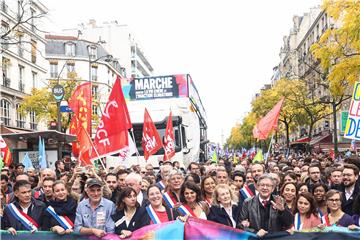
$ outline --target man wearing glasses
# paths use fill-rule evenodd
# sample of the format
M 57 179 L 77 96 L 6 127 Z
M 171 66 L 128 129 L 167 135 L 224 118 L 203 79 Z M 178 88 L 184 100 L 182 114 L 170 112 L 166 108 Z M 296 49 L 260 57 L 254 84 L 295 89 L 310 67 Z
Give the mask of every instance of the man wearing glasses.
M 259 177 L 257 182 L 255 185 L 257 190 L 259 194 L 247 199 L 243 204 L 242 209 L 240 213 L 240 227 L 245 229 L 245 230 L 254 232 L 260 237 L 262 237 L 268 233 L 279 231 L 283 231 L 289 229 L 293 222 L 293 216 L 290 211 L 287 207 L 284 200 L 279 196 L 271 196 L 275 188 L 275 181 L 270 174 L 264 174 Z
M 356 184 L 359 175 L 359 171 L 358 167 L 353 164 L 345 164 L 344 167 L 342 174 L 343 176 L 343 183 L 342 194 L 343 192 L 342 204 L 341 206 L 343 211 L 351 216 L 353 215 L 353 206 L 355 199 L 359 192 L 359 190 Z

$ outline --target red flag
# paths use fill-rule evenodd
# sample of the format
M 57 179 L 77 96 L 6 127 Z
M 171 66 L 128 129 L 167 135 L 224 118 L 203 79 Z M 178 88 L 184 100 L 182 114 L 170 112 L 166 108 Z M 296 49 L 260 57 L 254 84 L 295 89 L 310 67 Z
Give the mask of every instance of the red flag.
M 164 157 L 164 161 L 167 161 L 171 159 L 175 154 L 175 147 L 174 136 L 172 120 L 172 112 L 170 111 L 169 117 L 167 123 L 164 139 L 164 152 L 165 150 Z
M 335 158 L 335 154 L 334 149 L 331 149 L 329 153 L 329 155 L 332 159 L 333 161 Z
M 69 106 L 77 117 L 79 121 L 79 124 L 83 126 L 89 134 L 90 132 L 91 134 L 91 125 L 92 109 L 91 104 L 92 100 L 91 95 L 91 84 L 89 81 L 78 86 L 77 87 L 69 100 Z
M 280 113 L 281 108 L 284 101 L 284 96 L 273 108 L 271 111 L 266 114 L 266 116 L 261 119 L 260 120 L 255 126 L 253 130 L 253 137 L 257 139 L 262 140 L 266 139 L 271 131 L 277 128 L 278 120 Z
M 69 128 L 69 134 L 73 135 L 77 135 L 79 129 L 78 124 L 78 120 L 76 116 L 74 114 L 73 116 L 70 123 Z M 78 157 L 79 155 L 79 145 L 77 141 L 73 141 L 75 142 L 72 142 L 72 152 L 75 157 Z
M 128 129 L 132 128 L 132 126 L 129 114 L 124 97 L 121 86 L 119 75 L 115 82 L 107 103 L 103 111 L 103 114 L 97 130 L 94 141 L 94 145 L 100 156 L 95 155 L 95 150 L 92 154 L 92 159 L 102 158 L 102 157 L 120 152 L 124 148 L 129 146 L 128 135 Z
M 92 165 L 90 159 L 92 147 L 91 140 L 84 127 L 80 126 L 77 134 L 79 146 L 79 158 L 80 162 L 84 165 Z
M 142 143 L 142 147 L 144 151 L 144 157 L 146 161 L 148 159 L 150 155 L 152 155 L 158 151 L 162 146 L 162 142 L 160 137 L 154 124 L 146 108 L 145 107 L 144 117 L 143 132 Z
M 5 166 L 9 167 L 11 165 L 12 161 L 12 156 L 10 150 L 7 145 L 5 141 L 0 134 L 0 153 L 3 160 Z

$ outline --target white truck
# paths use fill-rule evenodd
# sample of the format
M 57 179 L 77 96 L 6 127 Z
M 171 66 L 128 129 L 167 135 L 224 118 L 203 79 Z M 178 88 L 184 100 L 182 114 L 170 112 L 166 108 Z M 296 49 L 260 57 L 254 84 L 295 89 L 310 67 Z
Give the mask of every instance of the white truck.
M 127 85 L 123 83 L 123 90 L 132 122 L 136 146 L 140 156 L 139 158 L 136 153 L 127 158 L 123 164 L 128 167 L 135 164 L 142 166 L 149 163 L 156 167 L 159 165 L 159 161 L 163 161 L 164 151 L 163 147 L 154 155 L 152 155 L 146 162 L 143 156 L 143 150 L 141 146 L 144 116 L 144 109 L 147 108 L 161 138 L 163 139 L 170 110 L 172 111 L 172 116 L 175 140 L 175 155 L 170 161 L 179 161 L 181 165 L 187 167 L 190 162 L 197 162 L 205 159 L 207 139 L 207 132 L 206 113 L 196 88 L 189 74 L 182 74 L 178 75 L 156 76 L 149 77 L 136 78 L 129 82 Z

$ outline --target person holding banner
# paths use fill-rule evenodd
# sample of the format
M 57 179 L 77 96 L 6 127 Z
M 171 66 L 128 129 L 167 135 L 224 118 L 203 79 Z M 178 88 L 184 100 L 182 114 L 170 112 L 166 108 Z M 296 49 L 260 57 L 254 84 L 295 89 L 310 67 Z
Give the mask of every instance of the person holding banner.
M 11 203 L 7 205 L 4 211 L 4 215 L 1 220 L 1 229 L 6 230 L 13 235 L 17 235 L 17 231 L 24 230 L 34 232 L 41 230 L 46 230 L 44 225 L 45 211 L 45 204 L 40 201 L 36 200 L 31 197 L 31 186 L 29 182 L 24 180 L 20 180 L 15 183 L 14 188 L 14 192 L 15 200 Z
M 326 224 L 326 226 L 336 225 L 337 226 L 347 227 L 353 224 L 353 220 L 351 216 L 342 211 L 341 206 L 342 199 L 342 195 L 340 191 L 332 189 L 327 192 L 325 196 L 327 205 L 329 212 L 325 217 L 327 219 Z
M 56 180 L 53 185 L 53 194 L 54 200 L 50 200 L 49 205 L 46 209 L 47 216 L 48 218 L 46 222 L 49 226 L 50 231 L 54 232 L 61 235 L 65 234 L 69 234 L 73 232 L 74 227 L 74 223 L 76 215 L 77 202 L 70 196 L 67 190 L 65 183 L 60 180 Z
M 163 204 L 163 198 L 160 187 L 156 185 L 151 185 L 147 190 L 148 200 L 149 198 L 150 203 L 149 205 L 145 207 L 147 213 L 145 219 L 146 225 L 156 224 L 170 221 L 175 220 L 178 216 L 177 212 Z
M 111 216 L 115 224 L 115 233 L 119 235 L 121 239 L 122 238 L 126 238 L 131 236 L 132 232 L 146 225 L 146 221 L 144 221 L 146 218 L 146 212 L 145 208 L 141 208 L 137 200 L 137 193 L 133 188 L 129 187 L 124 187 L 120 193 L 117 205 L 117 209 L 116 213 Z
M 303 192 L 305 193 L 300 193 L 297 197 L 295 203 L 295 209 L 293 210 L 294 214 L 294 221 L 293 230 L 297 231 L 308 230 L 317 227 L 319 227 L 322 222 L 321 221 L 319 213 L 317 209 L 316 201 L 315 200 L 311 193 L 307 192 Z

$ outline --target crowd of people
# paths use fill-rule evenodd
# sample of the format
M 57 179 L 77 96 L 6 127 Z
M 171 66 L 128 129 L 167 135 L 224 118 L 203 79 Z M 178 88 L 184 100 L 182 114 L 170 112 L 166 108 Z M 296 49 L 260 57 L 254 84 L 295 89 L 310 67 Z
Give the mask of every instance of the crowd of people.
M 121 166 L 104 171 L 91 166 L 82 167 L 74 163 L 65 163 L 61 160 L 56 162 L 56 170 L 44 169 L 39 172 L 32 168 L 25 170 L 23 164 L 1 169 L 1 204 L 0 208 L 1 228 L 15 236 L 19 230 L 34 231 L 51 231 L 60 235 L 75 233 L 102 237 L 108 233 L 114 233 L 123 238 L 129 238 L 134 231 L 147 225 L 161 223 L 178 219 L 186 222 L 189 216 L 199 218 L 255 233 L 261 238 L 267 234 L 282 231 L 291 234 L 295 231 L 299 231 L 316 229 L 320 231 L 326 227 L 334 225 L 345 227 L 351 230 L 359 229 L 360 204 L 359 175 L 360 159 L 356 156 L 334 160 L 329 156 L 321 154 L 303 154 L 286 156 L 278 154 L 269 157 L 266 163 L 257 162 L 252 164 L 249 158 L 239 158 L 237 164 L 232 163 L 233 159 L 220 159 L 216 162 L 199 163 L 193 162 L 185 169 L 176 161 L 161 162 L 159 169 L 155 169 L 151 164 L 141 167 L 137 165 L 127 168 Z

